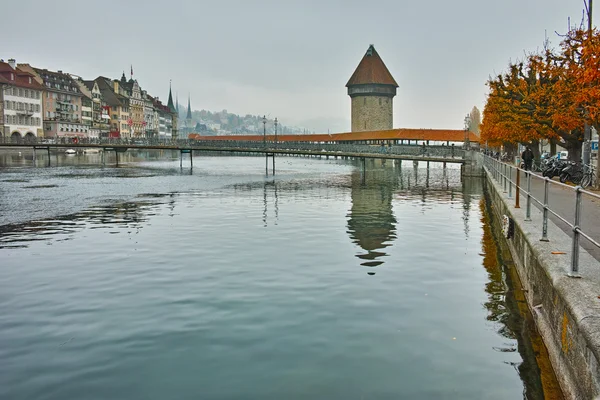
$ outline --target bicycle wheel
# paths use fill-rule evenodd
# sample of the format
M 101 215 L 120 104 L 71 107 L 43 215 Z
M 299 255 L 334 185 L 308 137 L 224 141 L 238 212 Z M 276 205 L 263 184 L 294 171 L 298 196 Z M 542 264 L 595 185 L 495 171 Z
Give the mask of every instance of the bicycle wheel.
M 588 174 L 586 174 L 582 179 L 580 185 L 581 187 L 585 189 L 586 188 L 591 184 L 591 176 Z
M 566 173 L 561 173 L 559 177 L 559 181 L 562 183 L 566 183 L 569 177 L 570 176 Z

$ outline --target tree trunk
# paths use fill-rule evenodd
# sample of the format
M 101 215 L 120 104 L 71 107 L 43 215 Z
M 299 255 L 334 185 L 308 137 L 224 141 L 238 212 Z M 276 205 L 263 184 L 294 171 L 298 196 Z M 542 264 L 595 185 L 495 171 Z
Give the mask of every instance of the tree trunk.
M 582 147 L 583 143 L 580 141 L 567 141 L 564 145 L 568 152 L 568 160 L 577 162 L 581 162 L 582 154 Z
M 556 155 L 556 143 L 555 139 L 550 139 L 550 155 L 552 156 Z
M 517 152 L 517 145 L 512 143 L 504 143 L 504 151 L 508 154 L 509 154 L 511 158 L 514 158 Z

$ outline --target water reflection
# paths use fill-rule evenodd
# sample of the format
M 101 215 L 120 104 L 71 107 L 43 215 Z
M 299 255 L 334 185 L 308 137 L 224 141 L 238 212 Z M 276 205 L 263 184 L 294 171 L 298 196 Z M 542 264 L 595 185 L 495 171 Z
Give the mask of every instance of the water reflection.
M 485 287 L 488 298 L 484 305 L 488 312 L 487 320 L 495 324 L 498 333 L 503 337 L 508 339 L 506 345 L 493 349 L 500 352 L 511 352 L 518 351 L 523 359 L 520 363 L 506 362 L 515 368 L 524 384 L 524 390 L 523 397 L 529 400 L 564 399 L 553 370 L 549 363 L 547 351 L 536 329 L 534 320 L 529 310 L 509 251 L 502 246 L 498 247 L 495 238 L 499 238 L 501 234 L 501 228 L 498 223 L 490 218 L 491 208 L 483 197 L 479 204 L 483 229 L 482 245 L 483 265 L 487 272 L 489 280 Z
M 50 155 L 44 150 L 37 150 L 34 158 L 34 151 L 30 148 L 24 148 L 22 149 L 12 149 L 8 150 L 4 149 L 0 154 L 0 168 L 15 167 L 45 167 L 68 166 L 78 166 L 113 167 L 117 166 L 117 156 L 114 151 L 110 151 L 85 154 L 81 152 L 74 154 L 66 154 L 64 150 L 51 149 Z M 178 155 L 177 151 L 169 150 L 128 150 L 127 152 L 118 154 L 118 164 L 139 162 L 146 161 L 161 161 L 178 159 Z
M 161 203 L 157 200 L 142 200 L 144 201 L 130 202 L 94 207 L 81 212 L 49 219 L 16 224 L 0 225 L 0 249 L 7 248 L 28 248 L 28 242 L 48 240 L 56 240 L 56 235 L 63 235 L 62 240 L 71 240 L 73 234 L 83 229 L 110 229 L 120 227 L 133 228 L 137 230 L 142 229 L 149 217 L 155 215 L 156 209 Z M 159 199 L 162 195 L 151 195 Z
M 364 173 L 357 171 L 353 172 L 351 178 L 351 197 L 352 205 L 347 217 L 347 232 L 354 243 L 358 244 L 364 251 L 356 256 L 362 260 L 361 265 L 368 267 L 375 267 L 382 264 L 386 253 L 382 250 L 389 246 L 396 237 L 395 233 L 397 221 L 393 213 L 392 202 L 395 190 L 399 187 L 398 172 L 392 163 L 384 164 L 377 160 L 366 161 L 367 167 Z M 375 271 L 369 271 L 370 275 L 374 275 Z
M 384 249 L 392 245 L 396 238 L 397 220 L 394 214 L 393 205 L 394 201 L 418 203 L 422 213 L 441 202 L 453 202 L 462 200 L 466 215 L 463 219 L 465 224 L 465 234 L 468 235 L 468 215 L 471 199 L 470 194 L 477 190 L 471 182 L 468 187 L 463 187 L 460 180 L 460 171 L 456 169 L 448 170 L 437 165 L 429 165 L 429 163 L 407 162 L 387 162 L 376 160 L 367 160 L 364 174 L 360 164 L 357 169 L 351 176 L 351 195 L 352 205 L 347 216 L 347 232 L 354 243 L 360 246 L 363 251 L 356 255 L 361 261 L 360 265 L 373 268 L 382 265 L 387 254 Z M 375 275 L 374 270 L 369 270 L 368 275 Z M 462 194 L 468 189 L 469 195 Z

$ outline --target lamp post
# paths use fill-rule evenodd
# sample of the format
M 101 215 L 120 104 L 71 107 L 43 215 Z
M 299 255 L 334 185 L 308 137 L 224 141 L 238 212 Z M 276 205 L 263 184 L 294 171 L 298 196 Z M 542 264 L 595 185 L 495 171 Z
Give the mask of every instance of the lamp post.
M 263 116 L 263 121 L 262 119 L 263 125 L 263 147 L 267 148 L 266 147 L 266 125 L 267 121 L 266 116 Z
M 277 135 L 278 121 L 277 116 L 274 121 L 275 135 L 275 147 L 277 147 L 277 143 L 278 143 L 277 139 Z
M 470 148 L 470 144 L 469 131 L 471 122 L 471 118 L 469 114 L 467 114 L 464 120 L 465 126 L 464 146 L 465 149 L 469 149 Z

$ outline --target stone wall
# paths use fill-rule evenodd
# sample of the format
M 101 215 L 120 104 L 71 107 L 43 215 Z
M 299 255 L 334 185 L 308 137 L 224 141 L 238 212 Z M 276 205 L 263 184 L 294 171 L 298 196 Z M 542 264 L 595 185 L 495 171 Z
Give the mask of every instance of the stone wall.
M 521 197 L 522 208 L 514 208 L 514 199 L 509 199 L 501 186 L 488 175 L 486 181 L 487 193 L 491 199 L 494 211 L 494 218 L 501 219 L 504 214 L 514 219 L 514 238 L 504 239 L 510 250 L 526 295 L 527 302 L 536 321 L 536 325 L 548 350 L 550 359 L 566 399 L 593 399 L 600 394 L 600 263 L 581 248 L 580 252 L 580 268 L 581 278 L 569 277 L 571 253 L 571 238 L 549 220 L 548 231 L 549 242 L 540 242 L 542 225 L 541 212 L 532 206 L 531 221 L 525 221 L 525 198 Z
M 371 95 L 367 96 L 356 96 L 351 99 L 351 110 L 352 132 L 383 130 L 393 129 L 393 99 L 387 96 L 382 96 Z

